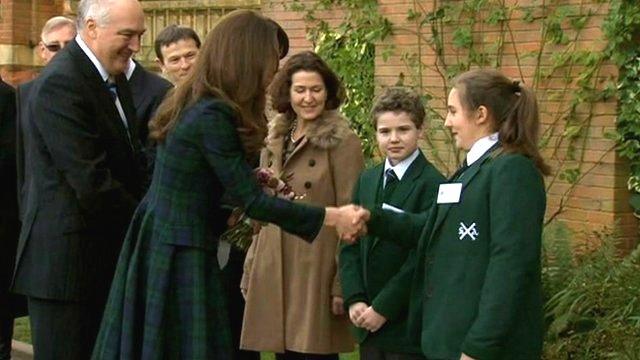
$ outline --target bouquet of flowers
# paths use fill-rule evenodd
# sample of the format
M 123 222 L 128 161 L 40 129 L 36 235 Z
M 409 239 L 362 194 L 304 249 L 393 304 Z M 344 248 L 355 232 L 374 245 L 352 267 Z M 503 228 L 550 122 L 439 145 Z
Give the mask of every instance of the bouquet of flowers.
M 258 231 L 260 224 L 249 219 L 242 208 L 236 207 L 232 212 L 228 220 L 229 229 L 224 232 L 220 237 L 219 241 L 225 241 L 244 251 L 248 249 L 251 244 L 253 235 Z M 257 168 L 254 172 L 258 183 L 266 194 L 288 200 L 295 200 L 304 198 L 306 196 L 296 194 L 288 183 L 292 176 L 292 173 L 284 177 L 280 176 L 276 176 L 272 170 L 267 168 Z

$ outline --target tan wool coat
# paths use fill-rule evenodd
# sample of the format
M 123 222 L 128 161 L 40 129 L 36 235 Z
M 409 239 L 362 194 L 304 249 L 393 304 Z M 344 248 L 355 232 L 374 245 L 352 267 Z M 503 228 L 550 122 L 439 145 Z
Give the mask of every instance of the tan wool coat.
M 337 269 L 337 254 L 339 242 L 335 229 L 324 227 L 312 244 L 282 231 L 277 226 L 269 225 L 261 229 L 248 251 L 241 286 L 247 294 L 240 348 L 261 351 L 283 352 L 287 350 L 305 353 L 322 354 L 353 351 L 354 341 L 348 330 L 348 315 L 336 316 L 331 313 L 332 296 L 342 296 Z M 304 198 L 296 201 L 321 206 L 332 206 L 350 203 L 352 190 L 364 165 L 361 145 L 359 139 L 349 127 L 347 122 L 337 111 L 327 111 L 318 119 L 309 124 L 305 136 L 286 162 L 282 163 L 285 136 L 289 136 L 291 121 L 281 113 L 271 121 L 266 148 L 261 157 L 261 166 L 271 168 L 277 174 L 292 174 L 289 183 L 297 194 L 305 194 Z

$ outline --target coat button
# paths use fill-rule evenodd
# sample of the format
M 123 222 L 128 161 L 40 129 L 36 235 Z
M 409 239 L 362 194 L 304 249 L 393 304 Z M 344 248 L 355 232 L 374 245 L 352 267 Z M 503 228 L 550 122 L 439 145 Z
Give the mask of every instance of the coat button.
M 316 163 L 314 159 L 310 159 L 308 163 L 310 167 L 314 167 Z
M 433 287 L 431 286 L 427 286 L 425 293 L 426 298 L 431 298 L 433 295 Z
M 304 183 L 304 186 L 306 189 L 310 189 L 312 185 L 310 181 L 308 181 Z

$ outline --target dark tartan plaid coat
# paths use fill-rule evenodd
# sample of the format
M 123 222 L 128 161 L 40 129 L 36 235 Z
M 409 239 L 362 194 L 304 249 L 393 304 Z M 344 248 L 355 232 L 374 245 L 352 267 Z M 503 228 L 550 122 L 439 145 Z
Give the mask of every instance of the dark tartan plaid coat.
M 93 356 L 94 359 L 228 359 L 232 357 L 230 332 L 225 301 L 216 254 L 217 238 L 226 227 L 226 216 L 221 216 L 221 199 L 223 194 L 244 205 L 247 213 L 252 218 L 277 224 L 287 231 L 310 241 L 316 236 L 322 225 L 325 210 L 293 203 L 265 195 L 256 183 L 252 170 L 246 162 L 232 112 L 223 102 L 207 97 L 185 110 L 179 123 L 159 149 L 152 184 L 131 223 L 121 254 Z

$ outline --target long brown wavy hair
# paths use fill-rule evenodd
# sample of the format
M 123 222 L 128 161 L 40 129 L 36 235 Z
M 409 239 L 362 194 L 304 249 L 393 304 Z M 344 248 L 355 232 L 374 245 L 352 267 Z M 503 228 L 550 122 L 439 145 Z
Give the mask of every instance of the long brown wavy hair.
M 174 88 L 160 106 L 155 116 L 149 125 L 151 139 L 162 143 L 181 119 L 181 112 L 201 98 L 211 96 L 225 101 L 236 113 L 237 128 L 247 156 L 257 153 L 262 148 L 267 130 L 266 121 L 264 115 L 266 87 L 277 70 L 279 59 L 285 55 L 288 50 L 288 37 L 282 28 L 274 21 L 250 10 L 236 10 L 223 17 L 206 37 L 192 72 L 184 81 Z
M 532 159 L 536 166 L 542 174 L 549 175 L 550 167 L 546 164 L 539 151 L 538 145 L 540 130 L 540 124 L 538 106 L 535 94 L 527 87 L 516 81 L 510 80 L 497 70 L 487 69 L 479 69 L 466 72 L 455 78 L 452 84 L 459 94 L 463 109 L 471 112 L 481 106 L 486 106 L 493 121 L 493 131 L 497 131 L 504 152 L 522 154 Z

